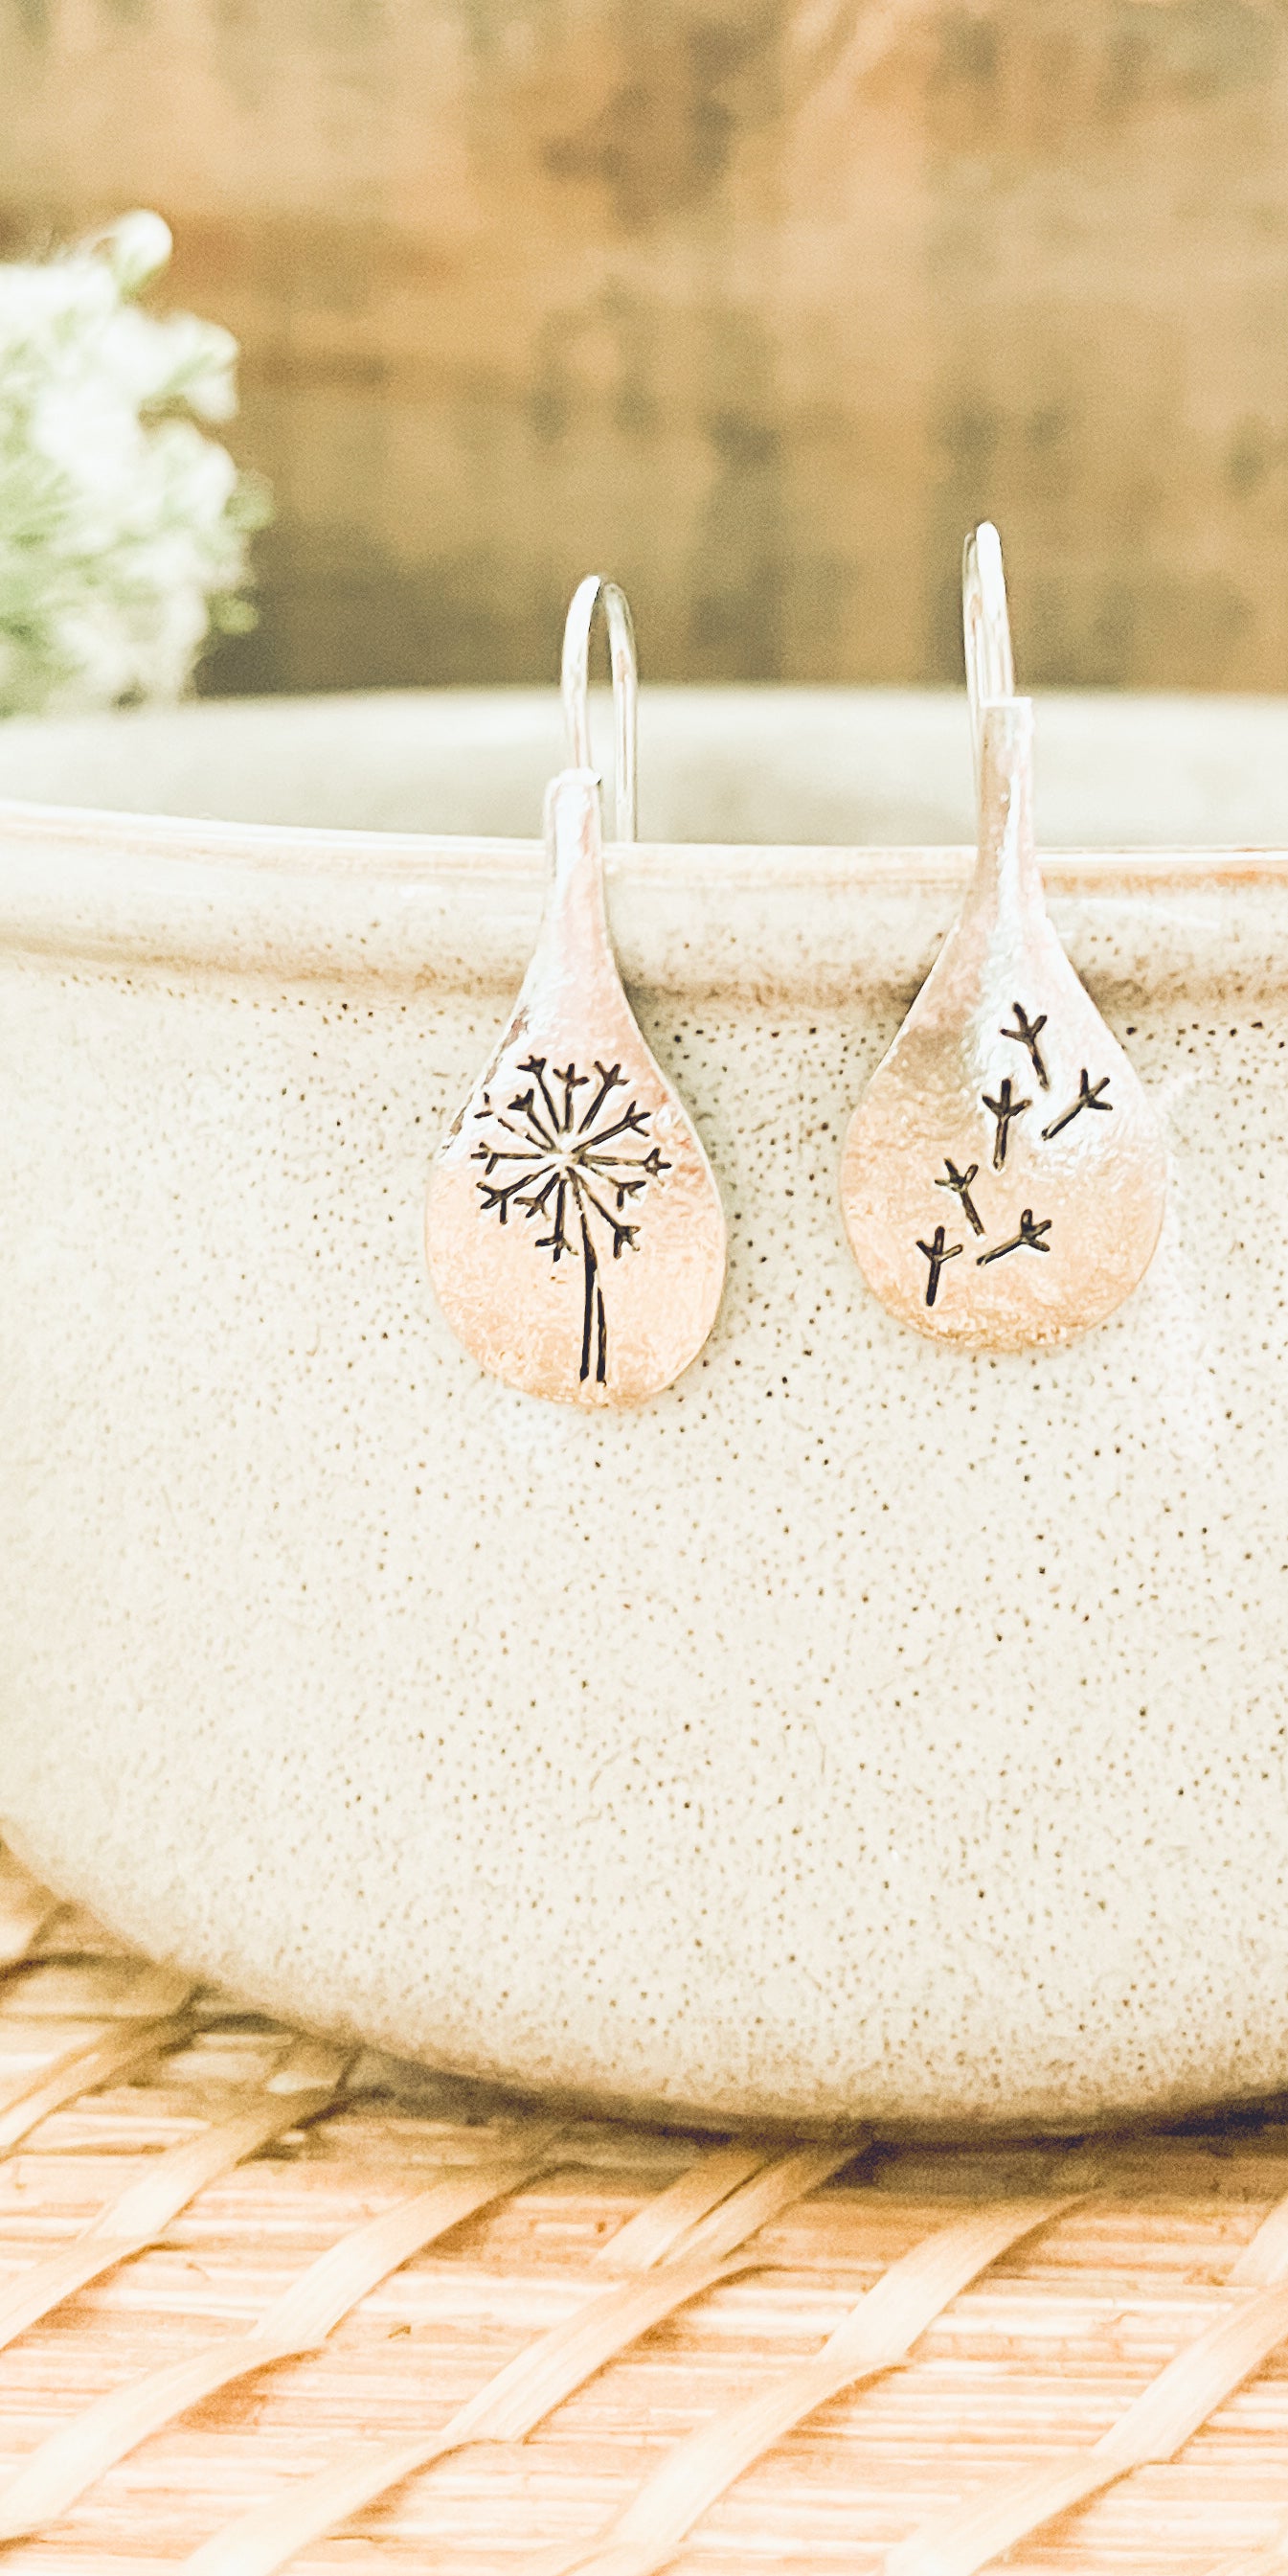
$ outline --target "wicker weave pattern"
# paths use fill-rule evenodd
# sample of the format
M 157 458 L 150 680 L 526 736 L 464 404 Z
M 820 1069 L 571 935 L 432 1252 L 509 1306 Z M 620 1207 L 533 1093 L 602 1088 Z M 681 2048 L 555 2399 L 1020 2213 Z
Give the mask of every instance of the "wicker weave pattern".
M 1288 2576 L 1288 2140 L 1275 2117 L 1159 2139 L 953 2147 L 873 2140 L 708 2142 L 589 2121 L 564 2123 L 302 2038 L 133 1959 L 0 1861 L 0 2535 L 20 2576 L 105 2576 L 169 2565 L 216 2576 L 358 2567 L 457 2576 L 632 2576 L 762 2569 L 786 2576 L 974 2576 L 1008 2550 L 1010 2570 L 1169 2570 L 1169 2576 Z

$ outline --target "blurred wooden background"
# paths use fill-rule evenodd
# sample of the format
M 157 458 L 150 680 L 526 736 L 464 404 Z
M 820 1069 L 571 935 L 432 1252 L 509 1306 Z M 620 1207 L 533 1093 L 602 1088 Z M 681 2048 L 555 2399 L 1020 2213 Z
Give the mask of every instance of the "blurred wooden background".
M 178 240 L 167 298 L 221 317 L 242 339 L 244 411 L 232 443 L 275 484 L 279 524 L 261 544 L 265 612 L 257 635 L 221 647 L 206 685 L 255 689 L 550 678 L 566 593 L 586 567 L 615 571 L 634 596 L 647 675 L 667 679 L 956 680 L 956 562 L 966 523 L 992 512 L 1007 542 L 1023 676 L 1032 681 L 1282 690 L 1288 672 L 1288 0 L 0 0 L 0 247 L 12 253 L 143 202 L 164 211 Z

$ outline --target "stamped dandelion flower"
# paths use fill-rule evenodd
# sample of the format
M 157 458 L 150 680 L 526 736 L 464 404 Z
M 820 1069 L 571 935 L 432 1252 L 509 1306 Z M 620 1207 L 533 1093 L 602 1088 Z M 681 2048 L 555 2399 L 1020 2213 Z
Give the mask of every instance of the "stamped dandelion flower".
M 604 915 L 598 780 L 576 768 L 553 782 L 546 811 L 553 873 L 537 949 L 512 1019 L 481 1081 L 449 1127 L 430 1179 L 426 1249 L 439 1303 L 458 1337 L 487 1371 L 530 1393 L 587 1407 L 636 1405 L 670 1385 L 702 1349 L 720 1301 L 725 1259 L 725 1223 L 711 1170 L 692 1124 L 644 1042 L 620 982 Z
M 589 1076 L 570 1061 L 561 1071 L 542 1056 L 528 1056 L 518 1067 L 532 1082 L 498 1114 L 487 1094 L 475 1116 L 493 1131 L 475 1148 L 472 1159 L 485 1167 L 478 1185 L 484 1208 L 506 1225 L 512 1209 L 521 1209 L 527 1222 L 544 1218 L 551 1230 L 534 1238 L 538 1249 L 549 1251 L 552 1264 L 566 1258 L 581 1259 L 584 1279 L 580 1382 L 607 1380 L 608 1330 L 596 1233 L 615 1261 L 637 1245 L 638 1221 L 624 1221 L 624 1211 L 641 1196 L 649 1183 L 671 1169 L 657 1144 L 646 1144 L 651 1112 L 633 1099 L 623 1107 L 615 1096 L 628 1086 L 619 1062 L 607 1067 L 596 1060 Z M 632 1140 L 645 1140 L 645 1151 L 625 1151 Z M 588 1086 L 592 1096 L 585 1106 L 577 1095 Z

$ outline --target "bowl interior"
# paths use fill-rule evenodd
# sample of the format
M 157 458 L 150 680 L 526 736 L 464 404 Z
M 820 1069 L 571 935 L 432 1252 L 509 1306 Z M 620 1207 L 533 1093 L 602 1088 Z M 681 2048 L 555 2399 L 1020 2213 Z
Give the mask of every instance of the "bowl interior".
M 544 783 L 566 758 L 556 691 L 499 689 L 199 702 L 168 710 L 12 722 L 0 727 L 0 796 L 127 811 L 340 828 L 531 836 L 538 832 Z M 973 837 L 973 788 L 963 693 L 840 689 L 658 689 L 644 691 L 641 714 L 641 832 L 647 839 L 736 843 L 945 844 Z M 1288 704 L 1274 699 L 1088 695 L 1043 696 L 1037 706 L 1038 837 L 1050 847 L 1288 847 Z M 610 765 L 607 705 L 596 706 L 596 744 Z

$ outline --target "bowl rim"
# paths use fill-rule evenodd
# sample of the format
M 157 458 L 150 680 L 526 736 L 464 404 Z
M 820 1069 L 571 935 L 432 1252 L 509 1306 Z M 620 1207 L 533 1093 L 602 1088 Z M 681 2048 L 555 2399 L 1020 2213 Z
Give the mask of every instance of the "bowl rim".
M 217 820 L 0 798 L 0 945 L 15 953 L 118 965 L 184 966 L 260 977 L 500 990 L 517 985 L 531 951 L 548 867 L 541 840 Z M 970 846 L 639 842 L 604 846 L 610 916 L 625 979 L 652 989 L 829 1008 L 861 992 L 915 990 L 952 923 L 976 855 Z M 1270 847 L 1160 848 L 1042 850 L 1041 867 L 1052 911 L 1075 964 L 1098 995 L 1123 998 L 1214 987 L 1233 998 L 1288 982 L 1288 850 Z

